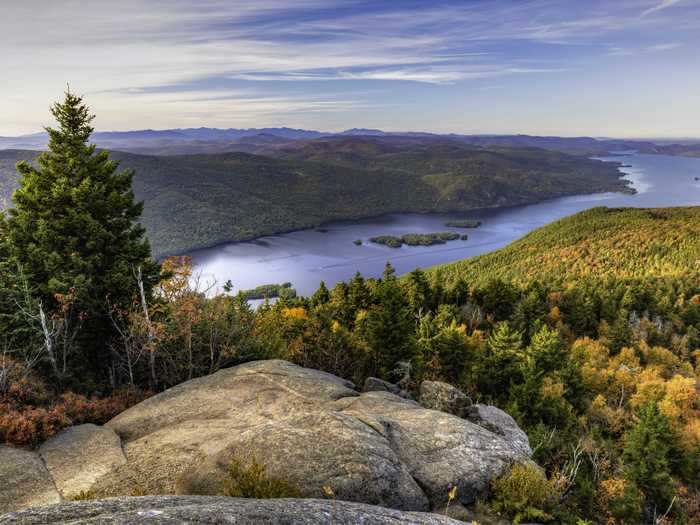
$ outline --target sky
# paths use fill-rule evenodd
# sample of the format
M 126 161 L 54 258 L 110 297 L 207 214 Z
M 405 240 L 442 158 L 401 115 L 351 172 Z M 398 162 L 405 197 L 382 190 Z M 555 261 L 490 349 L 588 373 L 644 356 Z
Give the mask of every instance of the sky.
M 0 0 L 0 135 L 9 136 L 35 132 L 52 123 L 47 107 L 69 87 L 83 96 L 96 115 L 97 130 L 162 129 L 184 127 L 263 127 L 282 126 L 333 131 L 356 127 L 447 133 L 522 133 L 563 136 L 700 138 L 700 0 L 370 0 L 91 0 Z

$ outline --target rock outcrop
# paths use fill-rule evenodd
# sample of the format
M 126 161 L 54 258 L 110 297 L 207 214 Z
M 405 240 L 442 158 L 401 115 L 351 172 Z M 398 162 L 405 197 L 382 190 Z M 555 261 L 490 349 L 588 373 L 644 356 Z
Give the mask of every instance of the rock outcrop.
M 40 451 L 59 490 L 68 498 L 84 490 L 97 497 L 151 494 L 187 494 L 218 495 L 232 458 L 244 463 L 254 459 L 263 464 L 269 476 L 283 479 L 297 487 L 304 498 L 323 498 L 325 487 L 330 487 L 338 500 L 360 502 L 409 511 L 424 511 L 443 508 L 451 487 L 458 486 L 456 504 L 468 505 L 512 463 L 527 460 L 531 453 L 526 437 L 513 421 L 481 409 L 477 423 L 443 412 L 427 409 L 415 402 L 385 391 L 359 393 L 352 383 L 321 371 L 306 369 L 281 360 L 250 362 L 184 383 L 144 401 L 115 417 L 102 428 L 86 425 L 66 430 L 45 444 Z M 0 507 L 0 511 L 35 504 L 31 501 L 18 507 Z
M 338 501 L 303 499 L 263 500 L 197 496 L 156 496 L 158 497 L 118 498 L 93 501 L 65 503 L 42 508 L 35 508 L 0 517 L 0 525 L 23 525 L 68 524 L 135 525 L 155 523 L 162 525 L 171 525 L 186 523 L 280 525 L 356 525 L 360 524 L 385 525 L 457 525 L 461 523 L 441 515 L 399 511 L 371 505 Z
M 527 435 L 517 424 L 510 415 L 496 407 L 482 404 L 475 404 L 468 408 L 466 417 L 471 421 L 503 437 L 516 449 L 524 455 L 530 456 L 532 453 Z
M 61 498 L 50 475 L 38 453 L 30 451 L 0 445 L 0 512 L 7 512 L 34 506 L 48 505 L 54 503 L 60 502 Z
M 218 494 L 223 476 L 232 457 L 245 457 L 250 454 L 265 464 L 267 473 L 288 480 L 300 487 L 305 497 L 323 497 L 323 485 L 330 486 L 338 499 L 384 505 L 392 508 L 412 510 L 429 510 L 428 500 L 407 467 L 392 448 L 390 443 L 360 419 L 336 411 L 321 411 L 313 414 L 303 414 L 262 423 L 227 441 L 225 447 L 211 455 L 195 468 L 187 469 L 181 477 L 175 491 L 182 494 Z
M 362 391 L 365 392 L 380 391 L 384 391 L 399 395 L 401 391 L 399 386 L 384 380 L 374 377 L 368 377 L 364 382 Z
M 83 492 L 88 492 L 99 478 L 126 463 L 126 458 L 123 453 L 119 436 L 112 429 L 91 424 L 84 424 L 69 428 L 45 442 L 40 448 L 39 452 L 45 463 L 51 475 L 60 494 L 67 499 L 71 499 Z
M 468 397 L 460 390 L 447 383 L 436 381 L 423 381 L 420 386 L 419 399 L 419 403 L 424 407 L 449 413 L 459 417 L 463 417 L 467 414 L 467 410 L 471 403 Z

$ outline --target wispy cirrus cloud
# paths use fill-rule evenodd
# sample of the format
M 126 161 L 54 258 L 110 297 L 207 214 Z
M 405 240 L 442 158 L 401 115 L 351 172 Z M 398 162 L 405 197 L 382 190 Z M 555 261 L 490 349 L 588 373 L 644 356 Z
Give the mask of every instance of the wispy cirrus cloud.
M 669 51 L 679 48 L 683 45 L 681 42 L 664 42 L 662 43 L 654 44 L 639 48 L 629 48 L 613 47 L 609 48 L 608 53 L 609 56 L 624 57 L 642 55 L 648 53 L 655 53 Z
M 101 116 L 100 127 L 176 126 L 200 117 L 203 124 L 224 120 L 251 125 L 276 118 L 280 123 L 292 118 L 296 125 L 304 125 L 304 113 L 342 116 L 367 115 L 366 108 L 373 108 L 372 116 L 382 114 L 378 108 L 391 106 L 396 96 L 414 100 L 413 92 L 419 89 L 422 97 L 437 97 L 471 85 L 476 89 L 497 78 L 519 91 L 523 84 L 555 83 L 603 66 L 606 60 L 621 62 L 665 51 L 669 57 L 690 48 L 700 27 L 696 0 L 676 1 L 629 0 L 573 2 L 565 0 L 524 0 L 518 3 L 502 0 L 448 0 L 435 4 L 412 0 L 377 2 L 366 0 L 259 0 L 255 2 L 233 2 L 225 0 L 121 0 L 119 4 L 70 0 L 27 0 L 0 4 L 0 66 L 9 73 L 0 86 L 0 133 L 34 129 L 44 122 L 45 107 L 68 82 L 91 99 Z
M 683 43 L 677 42 L 667 42 L 653 45 L 648 47 L 647 49 L 654 52 L 665 51 L 669 51 L 681 47 Z
M 517 67 L 506 64 L 495 64 L 485 63 L 476 65 L 462 65 L 457 67 L 453 65 L 425 65 L 382 68 L 364 68 L 353 70 L 341 70 L 320 72 L 294 73 L 245 73 L 231 76 L 231 78 L 255 81 L 301 82 L 335 81 L 342 80 L 367 80 L 406 81 L 431 84 L 452 84 L 462 80 L 491 78 L 510 75 L 527 74 L 560 73 L 571 69 L 557 68 L 543 68 Z
M 642 17 L 650 15 L 659 11 L 662 11 L 682 2 L 684 0 L 663 0 L 657 3 L 651 7 L 643 11 L 641 14 Z

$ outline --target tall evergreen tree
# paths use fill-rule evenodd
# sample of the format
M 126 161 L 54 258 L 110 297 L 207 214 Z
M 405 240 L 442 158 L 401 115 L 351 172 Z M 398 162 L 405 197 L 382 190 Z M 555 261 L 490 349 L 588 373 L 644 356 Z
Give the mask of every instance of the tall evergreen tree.
M 640 409 L 637 423 L 626 435 L 624 451 L 625 469 L 625 477 L 636 485 L 644 494 L 651 511 L 655 507 L 659 514 L 663 513 L 671 500 L 673 493 L 670 459 L 673 443 L 673 434 L 666 418 L 660 411 L 656 403 L 650 402 Z
M 36 165 L 21 161 L 17 166 L 20 177 L 20 186 L 13 196 L 14 208 L 10 210 L 5 227 L 11 256 L 22 268 L 31 284 L 37 289 L 38 298 L 48 313 L 63 306 L 59 298 L 69 296 L 73 309 L 83 322 L 77 361 L 95 370 L 106 367 L 108 356 L 106 347 L 113 328 L 107 314 L 109 304 L 123 308 L 137 293 L 136 274 L 140 268 L 146 294 L 157 280 L 160 267 L 150 259 L 150 247 L 144 236 L 144 229 L 137 223 L 142 211 L 142 203 L 135 203 L 132 188 L 133 171 L 118 169 L 118 164 L 110 159 L 107 151 L 98 151 L 89 141 L 94 117 L 80 97 L 68 91 L 63 102 L 52 105 L 51 112 L 59 125 L 56 129 L 48 128 L 49 150 L 38 157 Z
M 422 310 L 427 311 L 430 307 L 431 293 L 430 284 L 424 272 L 418 268 L 409 273 L 405 283 L 405 289 L 410 307 L 415 314 Z
M 481 391 L 495 399 L 503 399 L 511 383 L 517 383 L 521 381 L 525 356 L 522 346 L 522 334 L 511 328 L 507 322 L 503 321 L 498 323 L 495 327 L 487 342 L 487 350 L 485 358 L 480 362 L 478 373 L 476 374 L 478 386 Z
M 522 334 L 511 328 L 507 322 L 500 322 L 495 327 L 488 340 L 488 347 L 491 354 L 503 360 L 522 359 L 524 356 L 522 348 Z
M 350 281 L 348 285 L 348 300 L 349 306 L 352 310 L 356 311 L 368 308 L 371 299 L 369 290 L 365 281 L 360 272 L 356 272 L 355 276 Z
M 311 304 L 314 306 L 325 304 L 330 300 L 330 293 L 326 286 L 324 281 L 320 281 L 319 287 L 313 295 L 311 299 Z
M 374 354 L 378 373 L 385 376 L 391 372 L 399 361 L 410 361 L 415 356 L 415 343 L 414 339 L 415 325 L 406 296 L 398 281 L 393 267 L 387 262 L 382 278 L 374 291 L 373 305 L 369 310 L 364 322 L 363 330 L 364 336 Z
M 547 327 L 547 325 L 542 325 L 532 338 L 531 342 L 526 352 L 528 365 L 535 369 L 540 373 L 544 374 L 562 367 L 566 360 L 566 353 L 564 344 L 558 332 Z

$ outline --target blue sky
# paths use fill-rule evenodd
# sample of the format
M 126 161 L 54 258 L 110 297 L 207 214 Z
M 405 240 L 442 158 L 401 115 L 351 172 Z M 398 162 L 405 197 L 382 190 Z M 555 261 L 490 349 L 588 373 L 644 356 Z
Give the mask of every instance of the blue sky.
M 94 0 L 3 0 L 0 6 L 0 66 L 4 72 L 0 88 L 0 136 L 34 132 L 50 122 L 47 109 L 69 82 L 73 90 L 83 94 L 98 116 L 96 127 L 102 130 L 212 126 L 217 127 L 290 126 L 334 131 L 354 127 L 375 127 L 393 131 L 414 130 L 467 133 L 516 133 L 637 137 L 700 137 L 700 0 L 583 0 L 459 1 L 267 0 L 247 1 L 203 0 Z

